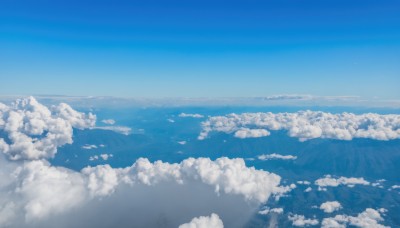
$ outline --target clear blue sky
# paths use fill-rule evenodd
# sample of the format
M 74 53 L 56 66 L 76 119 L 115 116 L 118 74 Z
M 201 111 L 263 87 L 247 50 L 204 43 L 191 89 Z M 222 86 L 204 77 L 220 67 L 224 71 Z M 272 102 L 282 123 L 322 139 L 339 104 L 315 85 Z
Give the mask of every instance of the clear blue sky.
M 216 97 L 261 96 L 277 94 L 347 95 L 400 99 L 400 0 L 286 0 L 240 1 L 196 0 L 94 1 L 72 0 L 64 1 L 48 0 L 1 0 L 0 5 L 0 95 L 52 94 L 67 95 L 106 95 L 136 97 Z

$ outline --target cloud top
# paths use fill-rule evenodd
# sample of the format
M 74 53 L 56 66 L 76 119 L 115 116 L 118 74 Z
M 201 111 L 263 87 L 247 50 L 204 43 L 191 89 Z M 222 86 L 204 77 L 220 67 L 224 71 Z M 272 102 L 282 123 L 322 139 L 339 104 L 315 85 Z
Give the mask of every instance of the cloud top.
M 232 114 L 224 116 L 219 116 L 209 117 L 206 121 L 202 122 L 202 130 L 197 139 L 201 140 L 205 139 L 212 131 L 234 134 L 235 137 L 242 138 L 268 136 L 272 130 L 287 130 L 290 137 L 295 137 L 302 141 L 317 138 L 326 138 L 342 140 L 351 140 L 354 138 L 366 138 L 378 140 L 391 140 L 400 138 L 400 115 L 391 114 L 387 115 L 383 115 L 372 113 L 367 113 L 359 115 L 348 113 L 335 114 L 318 111 L 300 111 L 293 113 L 254 113 Z
M 214 213 L 209 216 L 202 216 L 194 218 L 188 223 L 183 224 L 178 227 L 180 228 L 223 228 L 224 226 L 222 221 L 217 214 Z
M 321 211 L 322 210 L 326 213 L 331 213 L 338 210 L 342 208 L 341 204 L 337 201 L 328 201 L 324 203 L 323 202 L 320 206 Z
M 90 113 L 86 114 L 77 111 L 73 109 L 68 105 L 64 103 L 51 107 L 50 109 L 36 101 L 32 96 L 25 99 L 18 99 L 9 106 L 0 103 L 0 130 L 6 133 L 8 140 L 0 139 L 0 151 L 6 154 L 11 160 L 28 159 L 52 158 L 57 151 L 57 147 L 72 143 L 73 128 L 83 129 L 95 126 L 96 116 Z

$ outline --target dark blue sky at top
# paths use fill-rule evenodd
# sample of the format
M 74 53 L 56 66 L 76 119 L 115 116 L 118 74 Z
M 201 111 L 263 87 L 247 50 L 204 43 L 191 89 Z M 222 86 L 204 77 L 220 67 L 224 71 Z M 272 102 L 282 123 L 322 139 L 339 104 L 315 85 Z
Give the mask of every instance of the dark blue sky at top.
M 0 2 L 0 60 L 0 78 L 7 87 L 1 86 L 2 94 L 58 93 L 70 95 L 162 96 L 258 96 L 282 93 L 303 93 L 321 95 L 357 95 L 371 97 L 400 98 L 393 85 L 400 82 L 400 1 L 342 0 L 208 1 L 5 1 Z M 326 88 L 327 83 L 335 88 Z M 58 88 L 61 83 L 65 88 Z

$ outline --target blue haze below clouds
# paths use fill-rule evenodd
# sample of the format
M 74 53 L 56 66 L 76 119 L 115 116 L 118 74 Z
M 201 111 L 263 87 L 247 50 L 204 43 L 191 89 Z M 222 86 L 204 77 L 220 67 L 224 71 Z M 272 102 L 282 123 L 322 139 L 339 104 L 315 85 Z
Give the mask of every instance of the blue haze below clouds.
M 373 0 L 237 1 L 75 1 L 17 1 L 5 0 L 0 3 L 0 90 L 1 94 L 22 94 L 109 95 L 127 97 L 211 97 L 264 96 L 274 94 L 354 95 L 371 98 L 376 96 L 387 99 L 399 99 L 400 51 L 400 2 L 393 0 L 383 1 Z
M 343 209 L 330 215 L 341 214 L 355 215 L 363 211 L 368 207 L 373 208 L 384 208 L 388 209 L 384 224 L 396 228 L 400 223 L 400 195 L 397 190 L 387 191 L 391 186 L 400 184 L 399 170 L 400 164 L 400 140 L 381 141 L 366 139 L 355 139 L 348 141 L 325 139 L 314 139 L 303 142 L 299 142 L 297 138 L 290 138 L 285 131 L 271 131 L 271 136 L 259 138 L 239 139 L 223 133 L 212 133 L 209 138 L 202 141 L 196 140 L 201 129 L 200 122 L 205 119 L 185 118 L 177 117 L 181 112 L 190 113 L 199 113 L 205 115 L 224 115 L 230 113 L 254 112 L 259 111 L 286 112 L 292 112 L 305 109 L 301 107 L 176 107 L 174 108 L 132 108 L 128 109 L 116 108 L 93 108 L 99 120 L 111 118 L 115 119 L 118 125 L 130 126 L 133 130 L 133 134 L 126 136 L 111 131 L 95 130 L 75 131 L 73 144 L 62 147 L 51 162 L 54 165 L 63 166 L 78 170 L 89 165 L 109 164 L 113 167 L 123 167 L 130 166 L 138 157 L 145 157 L 152 161 L 161 160 L 165 162 L 179 162 L 188 157 L 209 157 L 213 159 L 223 156 L 234 158 L 255 158 L 261 154 L 269 154 L 274 153 L 297 156 L 297 160 L 277 160 L 261 161 L 257 159 L 253 160 L 245 160 L 247 165 L 275 173 L 281 176 L 283 183 L 287 185 L 300 180 L 306 180 L 312 183 L 327 174 L 337 177 L 362 177 L 372 183 L 380 179 L 387 179 L 382 183 L 383 188 L 368 186 L 357 186 L 350 188 L 345 186 L 329 187 L 327 191 L 317 191 L 317 186 L 312 184 L 313 191 L 307 193 L 303 191 L 309 186 L 300 185 L 286 196 L 275 202 L 272 198 L 265 204 L 271 207 L 283 207 L 285 212 L 277 218 L 279 226 L 290 227 L 291 223 L 287 219 L 287 215 L 291 212 L 311 217 L 315 216 L 320 220 L 328 215 L 319 210 L 311 207 L 327 201 L 337 200 L 342 204 Z M 326 107 L 322 110 L 335 113 L 345 111 L 357 113 L 376 112 L 383 114 L 390 113 L 399 114 L 400 110 L 384 109 Z M 267 216 L 254 215 L 253 219 L 249 221 L 248 226 L 254 227 L 264 226 L 271 218 Z M 103 153 L 110 153 L 115 155 L 106 161 L 101 160 L 89 161 L 90 156 L 99 155 Z M 81 149 L 84 144 L 105 145 L 105 147 L 89 150 Z M 307 107 L 311 109 L 321 110 L 321 107 Z M 178 141 L 186 141 L 186 145 L 180 145 Z M 172 119 L 176 122 L 171 123 L 166 119 Z

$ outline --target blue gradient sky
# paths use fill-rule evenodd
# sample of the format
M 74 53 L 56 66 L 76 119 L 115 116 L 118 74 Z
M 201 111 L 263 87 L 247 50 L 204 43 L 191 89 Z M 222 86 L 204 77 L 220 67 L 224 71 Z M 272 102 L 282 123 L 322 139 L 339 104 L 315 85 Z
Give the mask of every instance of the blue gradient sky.
M 235 1 L 201 0 L 167 1 L 163 0 L 129 1 L 54 1 L 36 1 L 1 0 L 0 8 L 0 94 L 26 95 L 31 94 L 88 95 L 107 95 L 127 97 L 217 97 L 262 96 L 277 94 L 309 94 L 323 96 L 355 95 L 369 98 L 400 99 L 400 0 L 293 0 Z

